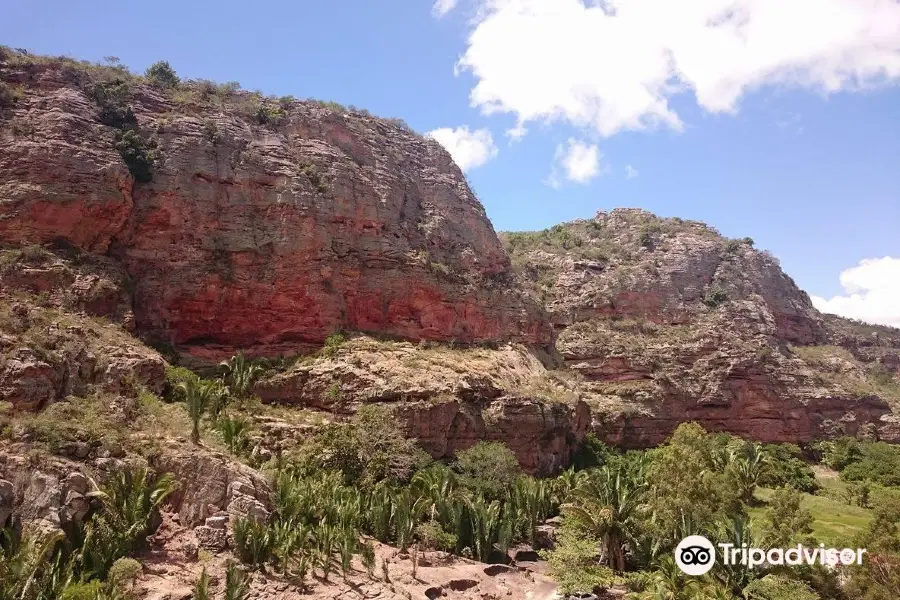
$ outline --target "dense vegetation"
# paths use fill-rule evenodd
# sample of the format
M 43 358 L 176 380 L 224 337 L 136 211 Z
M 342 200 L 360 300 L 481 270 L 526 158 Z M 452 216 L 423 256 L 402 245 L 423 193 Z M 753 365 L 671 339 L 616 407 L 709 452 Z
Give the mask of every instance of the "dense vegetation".
M 57 599 L 122 600 L 127 598 L 131 582 L 140 574 L 141 566 L 127 556 L 142 549 L 148 536 L 154 529 L 160 507 L 175 487 L 169 476 L 154 477 L 148 470 L 138 469 L 117 473 L 102 487 L 91 494 L 93 508 L 80 529 L 65 536 L 62 531 L 48 534 L 7 526 L 0 530 L 0 600 L 50 600 Z
M 263 464 L 250 452 L 248 407 L 253 407 L 253 383 L 270 365 L 238 355 L 220 365 L 218 377 L 207 380 L 183 368 L 170 368 L 165 394 L 170 402 L 182 403 L 194 444 L 214 432 L 231 454 L 268 472 L 275 492 L 275 511 L 267 522 L 239 518 L 233 525 L 235 557 L 245 565 L 229 564 L 224 584 L 230 597 L 243 598 L 249 586 L 245 570 L 274 570 L 303 587 L 312 576 L 324 580 L 350 572 L 356 556 L 372 578 L 378 576 L 373 540 L 396 546 L 416 564 L 422 550 L 438 550 L 487 562 L 510 562 L 509 549 L 521 543 L 540 550 L 564 593 L 597 591 L 612 585 L 626 586 L 630 599 L 842 599 L 885 600 L 895 597 L 900 570 L 900 481 L 900 449 L 888 444 L 845 438 L 803 449 L 792 444 L 762 445 L 707 431 L 695 424 L 681 424 L 667 444 L 649 451 L 617 452 L 589 435 L 570 469 L 553 478 L 539 479 L 523 474 L 513 453 L 502 444 L 481 442 L 446 463 L 435 462 L 404 435 L 388 407 L 363 405 L 349 421 L 322 425 L 304 444 Z M 0 549 L 0 599 L 129 598 L 130 582 L 140 573 L 140 565 L 128 558 L 140 550 L 157 523 L 158 510 L 174 487 L 170 478 L 139 470 L 124 472 L 95 491 L 96 504 L 85 521 L 84 531 L 45 537 L 9 526 Z M 811 499 L 855 505 L 868 519 L 844 545 L 869 548 L 871 560 L 836 572 L 824 567 L 743 569 L 718 565 L 702 579 L 685 577 L 671 558 L 678 541 L 690 534 L 766 548 L 818 543 Z M 821 486 L 809 464 L 813 459 L 840 473 L 841 494 L 834 494 L 834 485 Z M 548 546 L 541 526 L 551 517 L 561 517 L 554 544 Z M 210 597 L 211 583 L 205 573 L 196 583 L 195 598 Z M 330 353 L 343 342 L 335 336 L 321 352 Z M 387 579 L 387 564 L 382 564 L 380 576 Z

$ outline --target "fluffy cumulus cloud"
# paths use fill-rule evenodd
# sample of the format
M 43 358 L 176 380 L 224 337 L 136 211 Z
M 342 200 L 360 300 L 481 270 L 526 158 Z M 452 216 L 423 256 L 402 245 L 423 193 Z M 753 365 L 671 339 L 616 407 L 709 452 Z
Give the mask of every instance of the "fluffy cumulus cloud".
M 604 172 L 601 166 L 602 157 L 597 146 L 589 144 L 570 138 L 565 145 L 558 145 L 554 156 L 553 169 L 547 183 L 554 187 L 560 187 L 560 173 L 566 179 L 583 185 Z
M 820 311 L 862 320 L 867 322 L 900 327 L 900 258 L 885 257 L 873 259 L 864 259 L 856 266 L 841 272 L 840 281 L 845 293 L 829 299 L 812 296 L 813 303 Z
M 631 179 L 635 178 L 639 175 L 639 171 L 630 164 L 626 166 L 625 171 L 626 175 L 626 179 Z
M 457 4 L 457 0 L 436 0 L 432 8 L 432 13 L 436 18 L 440 18 L 444 16 L 455 8 Z
M 469 100 L 487 114 L 508 113 L 516 117 L 517 126 L 508 133 L 521 138 L 529 122 L 562 120 L 609 136 L 623 130 L 637 130 L 652 127 L 682 128 L 682 121 L 669 102 L 675 94 L 692 93 L 703 110 L 728 113 L 737 110 L 741 96 L 764 86 L 781 85 L 827 92 L 858 89 L 900 78 L 900 1 L 887 0 L 472 0 L 475 6 L 466 48 L 457 65 L 457 71 L 469 71 L 476 81 Z M 435 13 L 451 9 L 454 1 L 439 0 Z
M 430 131 L 426 135 L 438 141 L 451 155 L 456 163 L 464 172 L 480 166 L 497 156 L 498 150 L 489 129 L 481 129 L 470 131 L 468 127 L 464 126 L 456 128 L 441 128 Z

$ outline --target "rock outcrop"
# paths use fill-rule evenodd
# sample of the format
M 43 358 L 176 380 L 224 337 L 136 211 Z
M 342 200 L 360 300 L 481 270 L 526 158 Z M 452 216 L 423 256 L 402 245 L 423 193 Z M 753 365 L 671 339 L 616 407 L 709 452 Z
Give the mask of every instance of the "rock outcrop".
M 592 408 L 595 433 L 612 444 L 635 447 L 661 444 L 680 422 L 695 420 L 707 427 L 769 442 L 803 442 L 840 435 L 865 435 L 900 442 L 900 391 L 897 353 L 900 331 L 860 325 L 837 317 L 823 317 L 768 253 L 755 250 L 751 239 L 729 240 L 702 223 L 660 218 L 637 209 L 618 209 L 592 219 L 563 224 L 542 232 L 503 234 L 524 287 L 543 300 L 559 333 L 557 348 L 568 368 L 582 375 L 579 392 Z
M 419 137 L 402 124 L 314 102 L 273 99 L 196 84 L 176 94 L 153 87 L 118 70 L 84 66 L 77 62 L 10 55 L 0 65 L 0 82 L 20 89 L 20 99 L 5 109 L 0 136 L 0 241 L 5 244 L 48 244 L 61 241 L 87 252 L 115 257 L 130 276 L 136 331 L 208 361 L 245 349 L 257 354 L 295 353 L 318 345 L 330 334 L 340 330 L 370 331 L 410 339 L 470 342 L 510 340 L 549 347 L 553 334 L 540 307 L 514 289 L 508 258 L 482 208 L 447 152 L 436 142 Z M 149 175 L 122 160 L 127 145 L 133 160 L 156 158 Z
M 165 362 L 133 338 L 139 337 L 190 367 L 206 365 L 241 349 L 291 365 L 268 375 L 255 390 L 264 401 L 341 414 L 364 402 L 393 402 L 408 429 L 434 456 L 445 457 L 482 439 L 505 441 L 529 469 L 540 473 L 562 467 L 589 428 L 611 443 L 634 446 L 659 443 L 684 419 L 766 441 L 805 441 L 846 433 L 898 440 L 900 334 L 889 328 L 870 328 L 820 315 L 770 254 L 754 250 L 752 239 L 728 240 L 703 224 L 622 209 L 534 233 L 504 235 L 505 249 L 462 174 L 439 144 L 416 135 L 401 123 L 315 101 L 269 98 L 206 82 L 190 82 L 168 90 L 117 68 L 4 52 L 0 53 L 0 84 L 16 91 L 5 95 L 0 130 L 0 305 L 0 399 L 26 411 L 90 391 L 161 390 Z M 385 342 L 358 336 L 343 349 L 310 355 L 330 335 L 342 331 L 367 332 Z M 270 420 L 268 430 L 289 437 L 295 434 Z M 222 516 L 199 508 L 197 520 Z

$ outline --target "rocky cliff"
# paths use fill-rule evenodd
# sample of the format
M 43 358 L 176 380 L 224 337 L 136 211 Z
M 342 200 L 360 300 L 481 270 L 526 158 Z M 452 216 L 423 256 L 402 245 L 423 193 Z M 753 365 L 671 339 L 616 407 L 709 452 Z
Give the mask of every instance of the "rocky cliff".
M 187 354 L 211 360 L 244 349 L 260 355 L 296 352 L 319 345 L 327 335 L 340 330 L 370 331 L 414 340 L 515 341 L 547 347 L 552 340 L 542 309 L 514 289 L 508 259 L 484 211 L 447 153 L 435 142 L 419 137 L 402 124 L 318 102 L 272 99 L 203 81 L 171 90 L 152 85 L 119 69 L 93 66 L 66 59 L 44 59 L 5 51 L 0 76 L 6 91 L 0 133 L 0 238 L 5 245 L 64 243 L 117 261 L 129 278 L 136 333 Z
M 568 368 L 581 375 L 580 394 L 593 407 L 595 432 L 608 442 L 631 447 L 661 443 L 680 421 L 695 420 L 712 429 L 728 431 L 759 440 L 803 442 L 836 435 L 870 435 L 893 441 L 900 440 L 898 365 L 900 330 L 868 326 L 835 317 L 823 317 L 770 254 L 753 249 L 752 239 L 728 240 L 703 223 L 660 218 L 639 209 L 618 209 L 589 219 L 560 225 L 541 232 L 503 234 L 524 287 L 544 303 L 559 334 L 557 347 Z
M 506 441 L 530 470 L 547 473 L 564 465 L 588 431 L 624 447 L 657 444 L 685 419 L 766 441 L 803 441 L 846 433 L 900 441 L 897 415 L 900 332 L 820 315 L 771 255 L 754 249 L 752 239 L 728 240 L 704 224 L 620 209 L 538 232 L 497 235 L 458 169 L 443 148 L 395 122 L 323 102 L 270 98 L 201 80 L 169 87 L 132 75 L 123 69 L 4 51 L 0 57 L 0 293 L 3 362 L 0 366 L 0 398 L 19 410 L 37 410 L 70 396 L 161 388 L 166 359 L 200 367 L 240 350 L 284 360 L 255 389 L 263 401 L 339 417 L 365 401 L 391 403 L 411 434 L 436 457 L 446 457 L 482 438 Z M 309 427 L 267 417 L 255 425 L 274 439 L 301 439 Z M 316 354 L 326 337 L 338 331 L 355 332 L 346 343 Z

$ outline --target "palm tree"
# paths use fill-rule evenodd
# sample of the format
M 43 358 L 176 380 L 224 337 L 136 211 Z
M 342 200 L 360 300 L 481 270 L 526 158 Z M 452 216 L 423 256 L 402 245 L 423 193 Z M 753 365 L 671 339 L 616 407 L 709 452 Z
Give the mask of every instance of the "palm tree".
M 137 550 L 154 527 L 154 522 L 163 503 L 176 488 L 176 482 L 169 473 L 157 478 L 147 469 L 139 468 L 132 471 L 124 470 L 113 475 L 100 491 L 93 492 L 88 496 L 102 503 L 101 511 L 90 521 L 86 529 L 83 546 L 78 556 L 78 561 L 82 573 L 89 572 L 101 578 L 105 576 L 115 560 Z
M 605 467 L 584 478 L 572 493 L 570 503 L 564 506 L 566 513 L 585 524 L 596 536 L 602 539 L 607 563 L 613 570 L 620 572 L 625 570 L 625 544 L 633 541 L 636 522 L 642 511 L 643 494 L 646 486 L 642 471 L 635 473 L 624 468 L 612 469 Z
M 222 362 L 218 365 L 223 372 L 223 376 L 226 383 L 231 394 L 238 398 L 245 398 L 250 394 L 254 382 L 262 373 L 262 368 L 258 365 L 247 359 L 242 352 L 239 352 L 230 359 Z
M 210 403 L 219 391 L 217 382 L 189 379 L 178 384 L 177 388 L 183 396 L 187 408 L 188 414 L 192 421 L 191 441 L 195 444 L 199 444 L 200 439 L 199 424 Z
M 750 519 L 745 515 L 734 515 L 716 523 L 716 538 L 733 544 L 735 548 L 740 548 L 745 545 L 749 548 L 766 548 L 761 539 L 754 535 Z M 737 594 L 754 578 L 754 572 L 743 565 L 731 563 L 727 566 L 722 560 L 717 569 L 713 572 L 717 580 L 727 589 Z
M 193 592 L 192 600 L 209 600 L 210 596 L 209 594 L 210 580 L 206 567 L 204 566 Z
M 767 461 L 767 456 L 761 445 L 757 443 L 746 443 L 739 451 L 731 453 L 731 469 L 735 477 L 741 500 L 749 505 L 753 502 L 753 496 Z
M 238 456 L 245 450 L 248 442 L 247 433 L 249 429 L 249 422 L 245 419 L 241 417 L 236 417 L 232 418 L 226 416 L 218 422 L 217 427 L 223 438 L 223 439 L 231 454 Z
M 635 595 L 636 600 L 697 600 L 705 597 L 703 589 L 697 579 L 686 577 L 679 568 L 672 557 L 667 555 L 660 562 L 656 570 L 649 574 L 643 591 Z
M 50 562 L 65 535 L 60 531 L 45 535 L 32 534 L 19 538 L 11 530 L 1 529 L 0 534 L 0 569 L 0 600 L 15 600 L 32 597 L 32 593 L 39 593 L 50 586 L 49 578 L 57 571 L 61 558 L 57 555 L 56 561 Z M 67 573 L 71 579 L 71 569 Z

